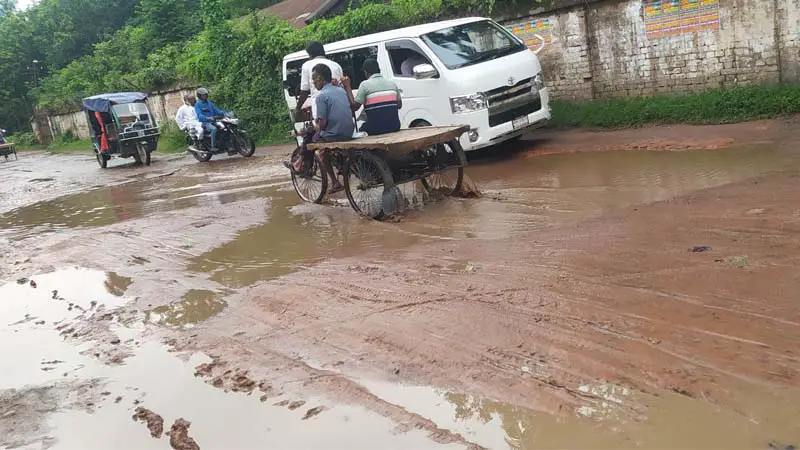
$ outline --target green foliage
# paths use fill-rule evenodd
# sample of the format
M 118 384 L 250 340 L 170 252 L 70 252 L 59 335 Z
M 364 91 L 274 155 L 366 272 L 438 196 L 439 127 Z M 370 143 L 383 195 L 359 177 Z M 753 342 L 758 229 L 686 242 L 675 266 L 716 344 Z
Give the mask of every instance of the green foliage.
M 14 12 L 16 5 L 16 0 L 0 0 L 0 16 L 4 16 Z
M 92 50 L 94 44 L 101 41 L 123 25 L 132 15 L 138 0 L 107 0 L 100 2 L 93 0 L 42 0 L 24 11 L 15 11 L 9 8 L 15 1 L 0 0 L 0 34 L 2 41 L 0 48 L 0 120 L 4 127 L 15 130 L 29 129 L 28 121 L 33 112 L 33 96 L 30 91 L 36 87 L 37 81 L 64 67 Z
M 158 143 L 158 152 L 165 153 L 178 153 L 186 151 L 187 145 L 186 137 L 185 133 L 178 128 L 177 124 L 171 121 L 166 121 L 159 124 L 161 134 Z
M 13 143 L 18 146 L 24 148 L 34 147 L 39 144 L 34 133 L 32 132 L 24 132 L 22 133 L 18 133 L 14 135 L 8 137 L 8 141 Z
M 47 150 L 52 153 L 81 152 L 91 152 L 93 145 L 90 139 L 85 139 L 79 140 L 75 139 L 67 141 L 59 139 L 46 147 Z
M 613 99 L 577 102 L 555 101 L 551 103 L 553 115 L 552 124 L 557 127 L 616 128 L 633 127 L 654 124 L 711 124 L 732 123 L 796 113 L 800 113 L 800 84 L 783 84 L 740 87 L 722 90 L 715 90 L 679 95 L 661 95 L 645 98 Z
M 200 5 L 200 0 L 140 0 L 137 10 L 138 17 L 154 48 L 159 48 L 163 45 L 178 42 L 183 42 L 196 35 L 202 28 Z

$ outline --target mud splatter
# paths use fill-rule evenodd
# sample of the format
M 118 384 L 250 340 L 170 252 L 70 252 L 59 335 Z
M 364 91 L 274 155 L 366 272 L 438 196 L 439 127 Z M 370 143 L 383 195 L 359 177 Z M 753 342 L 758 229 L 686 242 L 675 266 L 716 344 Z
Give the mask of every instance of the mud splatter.
M 159 438 L 163 435 L 164 423 L 163 418 L 159 415 L 143 407 L 136 407 L 135 413 L 132 417 L 134 421 L 140 421 L 145 422 L 153 438 Z
M 200 448 L 193 438 L 188 435 L 188 431 L 191 423 L 181 417 L 174 422 L 169 432 L 170 442 L 171 447 L 176 450 L 200 450 Z
M 317 406 L 306 411 L 305 415 L 303 416 L 302 420 L 307 420 L 320 414 L 325 408 L 324 406 Z
M 294 401 L 288 404 L 288 409 L 293 410 L 295 410 L 303 406 L 306 402 L 301 400 L 299 401 Z

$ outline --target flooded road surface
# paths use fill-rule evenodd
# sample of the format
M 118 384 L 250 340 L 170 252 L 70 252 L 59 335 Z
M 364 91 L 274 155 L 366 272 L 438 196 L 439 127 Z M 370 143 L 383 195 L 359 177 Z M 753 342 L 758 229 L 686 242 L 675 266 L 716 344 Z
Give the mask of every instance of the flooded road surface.
M 35 170 L 59 166 L 53 155 L 1 170 L 12 175 L 0 195 L 1 288 L 0 358 L 9 366 L 0 380 L 0 448 L 254 448 L 537 448 L 790 448 L 800 441 L 800 314 L 794 293 L 800 289 L 800 206 L 797 195 L 800 154 L 787 144 L 800 137 L 793 124 L 776 121 L 720 127 L 690 127 L 582 135 L 570 132 L 522 145 L 518 151 L 479 155 L 465 171 L 483 196 L 426 203 L 387 223 L 362 220 L 339 195 L 326 205 L 300 204 L 282 166 L 283 150 L 201 164 L 179 157 L 165 158 L 150 171 L 130 166 L 102 172 L 77 157 L 65 157 L 61 174 Z M 416 186 L 403 187 L 406 199 L 422 193 Z

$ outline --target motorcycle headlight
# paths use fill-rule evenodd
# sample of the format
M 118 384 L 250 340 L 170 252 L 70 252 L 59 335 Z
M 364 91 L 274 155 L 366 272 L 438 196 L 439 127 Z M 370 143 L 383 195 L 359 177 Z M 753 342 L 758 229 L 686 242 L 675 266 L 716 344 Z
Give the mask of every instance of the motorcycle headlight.
M 485 109 L 488 107 L 488 101 L 484 93 L 476 93 L 466 96 L 454 97 L 450 98 L 451 108 L 454 114 L 470 112 Z
M 542 72 L 539 73 L 533 77 L 532 88 L 535 92 L 537 92 L 545 87 L 544 79 L 541 73 Z

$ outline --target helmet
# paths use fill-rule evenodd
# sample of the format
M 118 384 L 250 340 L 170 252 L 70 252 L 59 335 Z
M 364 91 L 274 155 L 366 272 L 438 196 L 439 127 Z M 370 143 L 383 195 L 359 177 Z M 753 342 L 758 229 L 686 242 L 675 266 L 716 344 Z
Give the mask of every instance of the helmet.
M 205 87 L 201 87 L 196 90 L 196 95 L 198 98 L 202 95 L 208 95 L 209 93 L 208 89 L 204 88 Z

